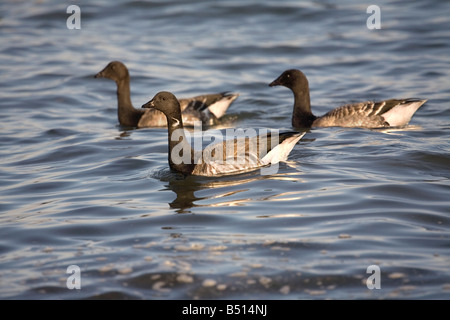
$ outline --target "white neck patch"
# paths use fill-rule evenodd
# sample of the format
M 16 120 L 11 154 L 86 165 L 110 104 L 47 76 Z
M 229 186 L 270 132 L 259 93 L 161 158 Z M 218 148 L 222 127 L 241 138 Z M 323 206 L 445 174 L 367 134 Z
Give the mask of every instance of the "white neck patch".
M 176 127 L 179 126 L 180 122 L 178 119 L 171 117 L 173 118 L 171 118 L 174 123 L 173 122 L 172 127 Z

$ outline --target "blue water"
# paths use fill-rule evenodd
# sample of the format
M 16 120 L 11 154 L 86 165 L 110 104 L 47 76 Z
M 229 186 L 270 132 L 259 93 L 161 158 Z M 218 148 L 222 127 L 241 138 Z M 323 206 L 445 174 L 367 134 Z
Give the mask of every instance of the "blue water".
M 155 1 L 76 1 L 81 10 L 81 29 L 68 30 L 66 9 L 72 2 L 50 1 L 4 1 L 0 5 L 0 299 L 450 299 L 450 55 L 450 3 L 438 0 L 409 2 L 399 1 Z M 319 128 L 308 131 L 274 175 L 264 176 L 258 171 L 227 177 L 181 179 L 169 171 L 167 160 L 167 131 L 163 128 L 128 129 L 117 125 L 115 84 L 109 80 L 92 78 L 112 60 L 122 60 L 130 69 L 132 101 L 137 108 L 163 89 L 184 97 L 227 90 L 240 93 L 218 129 L 239 127 L 290 130 L 293 95 L 285 87 L 267 87 L 286 68 L 300 68 L 309 78 L 313 112 L 319 115 L 339 105 L 358 101 L 410 97 L 427 98 L 428 102 L 417 112 L 406 129 L 391 131 L 343 128 Z M 366 8 L 374 3 L 381 9 L 381 29 L 368 30 Z M 68 289 L 69 265 L 80 266 L 81 289 Z M 378 265 L 380 289 L 367 288 L 368 266 Z

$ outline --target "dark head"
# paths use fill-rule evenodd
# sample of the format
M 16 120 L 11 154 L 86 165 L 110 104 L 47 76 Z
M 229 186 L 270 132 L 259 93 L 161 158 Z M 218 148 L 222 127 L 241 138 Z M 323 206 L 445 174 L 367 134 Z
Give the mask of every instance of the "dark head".
M 309 86 L 308 81 L 306 77 L 300 70 L 294 69 L 284 71 L 276 80 L 269 84 L 271 87 L 280 85 L 291 89 L 294 95 L 294 105 L 292 117 L 292 125 L 295 127 L 310 127 L 312 123 L 316 118 L 311 112 L 310 103 L 310 99 Z
M 169 92 L 163 91 L 158 93 L 148 102 L 141 107 L 144 108 L 153 108 L 158 110 L 162 112 L 167 116 L 175 117 L 177 114 L 181 114 L 179 101 L 177 99 L 174 94 Z
M 292 90 L 296 89 L 299 90 L 305 90 L 309 92 L 309 86 L 308 81 L 306 77 L 300 70 L 295 69 L 291 69 L 285 71 L 275 80 L 268 85 L 271 87 L 280 85 L 286 87 Z
M 129 73 L 127 68 L 122 62 L 118 61 L 112 61 L 101 71 L 95 75 L 95 78 L 107 78 L 115 81 L 118 82 L 129 77 Z

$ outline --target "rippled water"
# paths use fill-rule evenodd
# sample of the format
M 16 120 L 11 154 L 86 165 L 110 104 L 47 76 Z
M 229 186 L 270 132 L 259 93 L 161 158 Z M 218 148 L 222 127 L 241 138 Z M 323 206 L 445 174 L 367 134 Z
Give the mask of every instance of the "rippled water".
M 450 197 L 450 107 L 450 3 L 442 1 L 377 1 L 373 2 L 331 1 L 114 1 L 76 1 L 81 10 L 81 29 L 69 30 L 66 26 L 68 2 L 44 1 L 3 1 L 0 5 L 0 102 L 1 134 L 0 183 L 0 299 L 85 299 L 89 298 L 140 299 L 391 299 L 450 299 Z M 227 177 L 181 179 L 169 171 L 167 160 L 167 132 L 164 128 L 129 129 L 118 126 L 114 82 L 92 77 L 111 60 L 121 60 L 130 68 L 132 100 L 137 108 L 161 90 L 170 90 L 180 97 L 227 90 L 241 93 L 220 127 L 290 129 L 293 96 L 285 87 L 268 88 L 268 84 L 287 68 L 301 68 L 309 78 L 313 108 L 318 115 L 344 103 L 375 99 L 414 97 L 429 99 L 404 130 L 391 131 L 333 128 L 311 129 L 294 148 L 287 163 L 282 163 L 277 174 L 263 177 L 258 171 Z M 381 8 L 381 30 L 368 30 L 366 8 L 373 3 Z M 69 265 L 80 266 L 81 289 L 68 290 L 66 283 Z M 381 289 L 370 290 L 366 285 L 368 266 L 379 265 Z

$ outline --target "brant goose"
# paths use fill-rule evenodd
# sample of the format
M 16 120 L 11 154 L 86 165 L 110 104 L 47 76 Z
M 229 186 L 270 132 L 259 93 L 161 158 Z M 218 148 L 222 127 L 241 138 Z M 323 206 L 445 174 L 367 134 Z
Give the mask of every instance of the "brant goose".
M 154 108 L 164 113 L 167 119 L 168 133 L 168 160 L 170 168 L 174 171 L 187 175 L 213 176 L 240 173 L 256 169 L 268 165 L 277 163 L 286 160 L 294 146 L 304 134 L 299 132 L 286 132 L 278 134 L 278 139 L 270 134 L 226 140 L 222 142 L 209 145 L 202 150 L 194 150 L 191 146 L 184 133 L 183 126 L 183 121 L 179 102 L 175 96 L 169 92 L 160 92 L 151 100 L 142 106 L 142 108 Z M 180 150 L 183 150 L 183 161 L 180 161 Z
M 95 78 L 107 78 L 115 81 L 117 85 L 118 113 L 118 118 L 121 125 L 141 128 L 139 127 L 166 126 L 166 117 L 160 112 L 153 109 L 146 110 L 140 109 L 135 109 L 132 104 L 130 96 L 130 76 L 127 68 L 121 61 L 112 61 L 101 71 L 95 75 Z M 223 116 L 230 105 L 238 96 L 238 94 L 224 92 L 222 93 L 201 95 L 192 98 L 180 99 L 180 103 L 182 111 L 183 119 L 186 125 L 194 126 L 194 121 L 201 121 L 205 125 L 213 125 Z
M 276 80 L 269 84 L 270 87 L 281 85 L 291 89 L 294 95 L 294 105 L 292 117 L 292 127 L 330 127 L 334 126 L 345 127 L 379 128 L 386 127 L 399 127 L 407 125 L 418 108 L 424 104 L 427 100 L 411 98 L 405 99 L 393 99 L 376 102 L 369 101 L 344 105 L 328 112 L 325 115 L 318 117 L 312 114 L 310 104 L 309 87 L 307 77 L 299 70 L 292 69 L 284 71 Z

